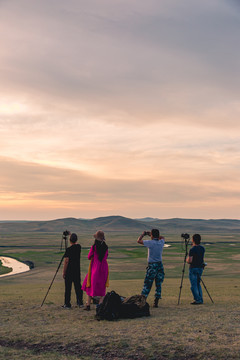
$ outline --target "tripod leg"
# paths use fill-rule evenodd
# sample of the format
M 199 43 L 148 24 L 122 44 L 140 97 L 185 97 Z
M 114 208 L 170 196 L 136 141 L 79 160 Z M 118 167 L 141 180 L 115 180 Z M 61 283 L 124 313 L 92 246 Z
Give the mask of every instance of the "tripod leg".
M 210 299 L 213 304 L 214 302 L 206 287 L 202 279 L 200 277 L 200 280 L 202 283 Z
M 184 276 L 186 261 L 188 254 L 188 240 L 187 242 L 185 238 L 185 254 L 183 267 L 182 272 L 182 276 L 180 288 L 178 302 L 178 306 L 180 302 L 180 299 L 182 287 Z
M 186 262 L 186 258 L 185 257 L 184 262 L 182 273 L 182 277 L 180 287 L 179 295 L 178 302 L 178 306 L 180 304 L 180 300 L 182 287 L 184 277 L 185 267 Z
M 180 304 L 180 300 L 182 287 L 184 274 L 183 272 L 182 277 L 180 288 L 178 300 L 178 306 Z
M 66 254 L 64 254 L 59 264 L 55 274 L 50 285 L 46 294 L 42 302 L 41 307 L 42 307 L 46 299 L 49 292 L 54 281 L 60 267 L 64 258 L 64 255 Z

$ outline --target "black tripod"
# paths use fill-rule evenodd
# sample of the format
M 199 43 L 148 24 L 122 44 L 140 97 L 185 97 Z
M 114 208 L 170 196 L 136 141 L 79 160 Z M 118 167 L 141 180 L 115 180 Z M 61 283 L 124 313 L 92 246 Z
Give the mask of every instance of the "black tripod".
M 49 292 L 54 281 L 59 270 L 61 265 L 64 258 L 64 254 L 61 259 L 54 276 L 51 283 L 43 300 L 41 306 L 42 307 L 46 299 Z M 67 238 L 69 234 L 70 236 L 70 233 L 66 230 L 67 231 L 63 232 L 61 244 L 61 251 L 62 249 L 62 245 L 64 239 L 65 241 L 65 251 L 67 247 Z
M 188 234 L 182 234 L 182 236 L 184 239 L 185 248 L 185 252 L 184 263 L 182 271 L 182 276 L 181 281 L 179 294 L 178 301 L 178 306 L 180 303 L 180 299 L 182 287 L 184 276 L 186 261 L 186 259 L 188 255 L 188 249 L 189 241 L 190 239 Z M 200 277 L 200 283 L 201 281 L 212 303 L 214 303 L 212 298 L 207 289 L 202 279 Z M 204 266 L 205 268 L 205 265 Z

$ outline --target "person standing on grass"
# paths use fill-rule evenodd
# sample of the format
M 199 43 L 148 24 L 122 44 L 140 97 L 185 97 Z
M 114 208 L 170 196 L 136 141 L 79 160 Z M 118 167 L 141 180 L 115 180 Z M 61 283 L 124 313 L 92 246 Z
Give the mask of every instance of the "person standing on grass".
M 150 233 L 145 231 L 139 237 L 137 242 L 143 245 L 148 248 L 148 265 L 145 278 L 144 283 L 143 289 L 141 294 L 147 298 L 149 294 L 152 287 L 153 281 L 155 280 L 156 289 L 155 294 L 154 307 L 158 308 L 158 303 L 161 298 L 161 290 L 162 284 L 164 280 L 164 268 L 162 262 L 162 254 L 165 241 L 164 237 L 160 236 L 159 229 L 152 229 Z M 152 240 L 143 240 L 143 237 L 147 235 L 150 236 Z
M 194 301 L 190 304 L 194 305 L 198 305 L 203 303 L 203 298 L 201 284 L 201 277 L 203 272 L 204 264 L 204 257 L 205 249 L 204 247 L 200 245 L 201 240 L 201 236 L 199 234 L 195 234 L 192 238 L 192 246 L 189 252 L 189 254 L 186 260 L 187 263 L 190 264 L 189 271 L 189 277 L 191 285 L 191 289 L 194 299 Z
M 63 277 L 65 281 L 65 302 L 62 308 L 71 309 L 71 294 L 72 282 L 74 285 L 76 296 L 77 304 L 79 307 L 83 306 L 83 292 L 81 288 L 80 262 L 81 249 L 81 245 L 77 244 L 78 236 L 74 232 L 70 236 L 70 247 L 67 248 L 64 256 Z
M 97 231 L 94 235 L 95 241 L 90 250 L 88 256 L 88 258 L 90 261 L 88 273 L 85 278 L 83 282 L 82 289 L 86 292 L 87 296 L 87 301 L 85 310 L 90 311 L 91 298 L 96 296 L 100 297 L 99 303 L 102 303 L 103 298 L 106 294 L 106 289 L 109 285 L 109 272 L 107 260 L 108 254 L 108 247 L 105 241 L 104 231 Z

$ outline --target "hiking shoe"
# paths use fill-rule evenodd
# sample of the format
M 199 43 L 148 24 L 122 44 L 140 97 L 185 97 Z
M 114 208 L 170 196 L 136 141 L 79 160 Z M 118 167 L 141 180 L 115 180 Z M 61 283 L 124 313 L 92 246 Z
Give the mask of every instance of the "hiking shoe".
M 203 303 L 194 301 L 190 304 L 193 305 L 201 305 Z
M 158 308 L 158 304 L 159 300 L 158 298 L 155 298 L 153 307 L 156 308 Z
M 71 306 L 67 306 L 65 303 L 62 307 L 62 308 L 67 309 L 71 309 Z
M 90 305 L 85 305 L 87 306 L 83 309 L 86 311 L 90 311 Z

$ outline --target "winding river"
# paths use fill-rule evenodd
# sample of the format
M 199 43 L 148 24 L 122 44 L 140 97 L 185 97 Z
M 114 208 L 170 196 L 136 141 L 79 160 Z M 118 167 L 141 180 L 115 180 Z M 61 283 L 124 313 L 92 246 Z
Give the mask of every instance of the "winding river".
M 3 266 L 6 267 L 11 268 L 12 270 L 11 272 L 4 274 L 0 275 L 0 277 L 3 277 L 17 274 L 25 272 L 30 270 L 30 267 L 27 265 L 15 259 L 8 257 L 6 257 L 0 256 L 0 261 L 1 261 Z
M 21 273 L 26 272 L 30 270 L 30 267 L 27 265 L 15 259 L 8 257 L 6 257 L 0 256 L 0 261 L 1 261 L 3 266 L 6 267 L 11 268 L 12 270 L 11 272 L 4 274 L 0 275 L 0 277 L 4 277 Z M 164 247 L 168 247 L 172 245 L 165 244 Z

